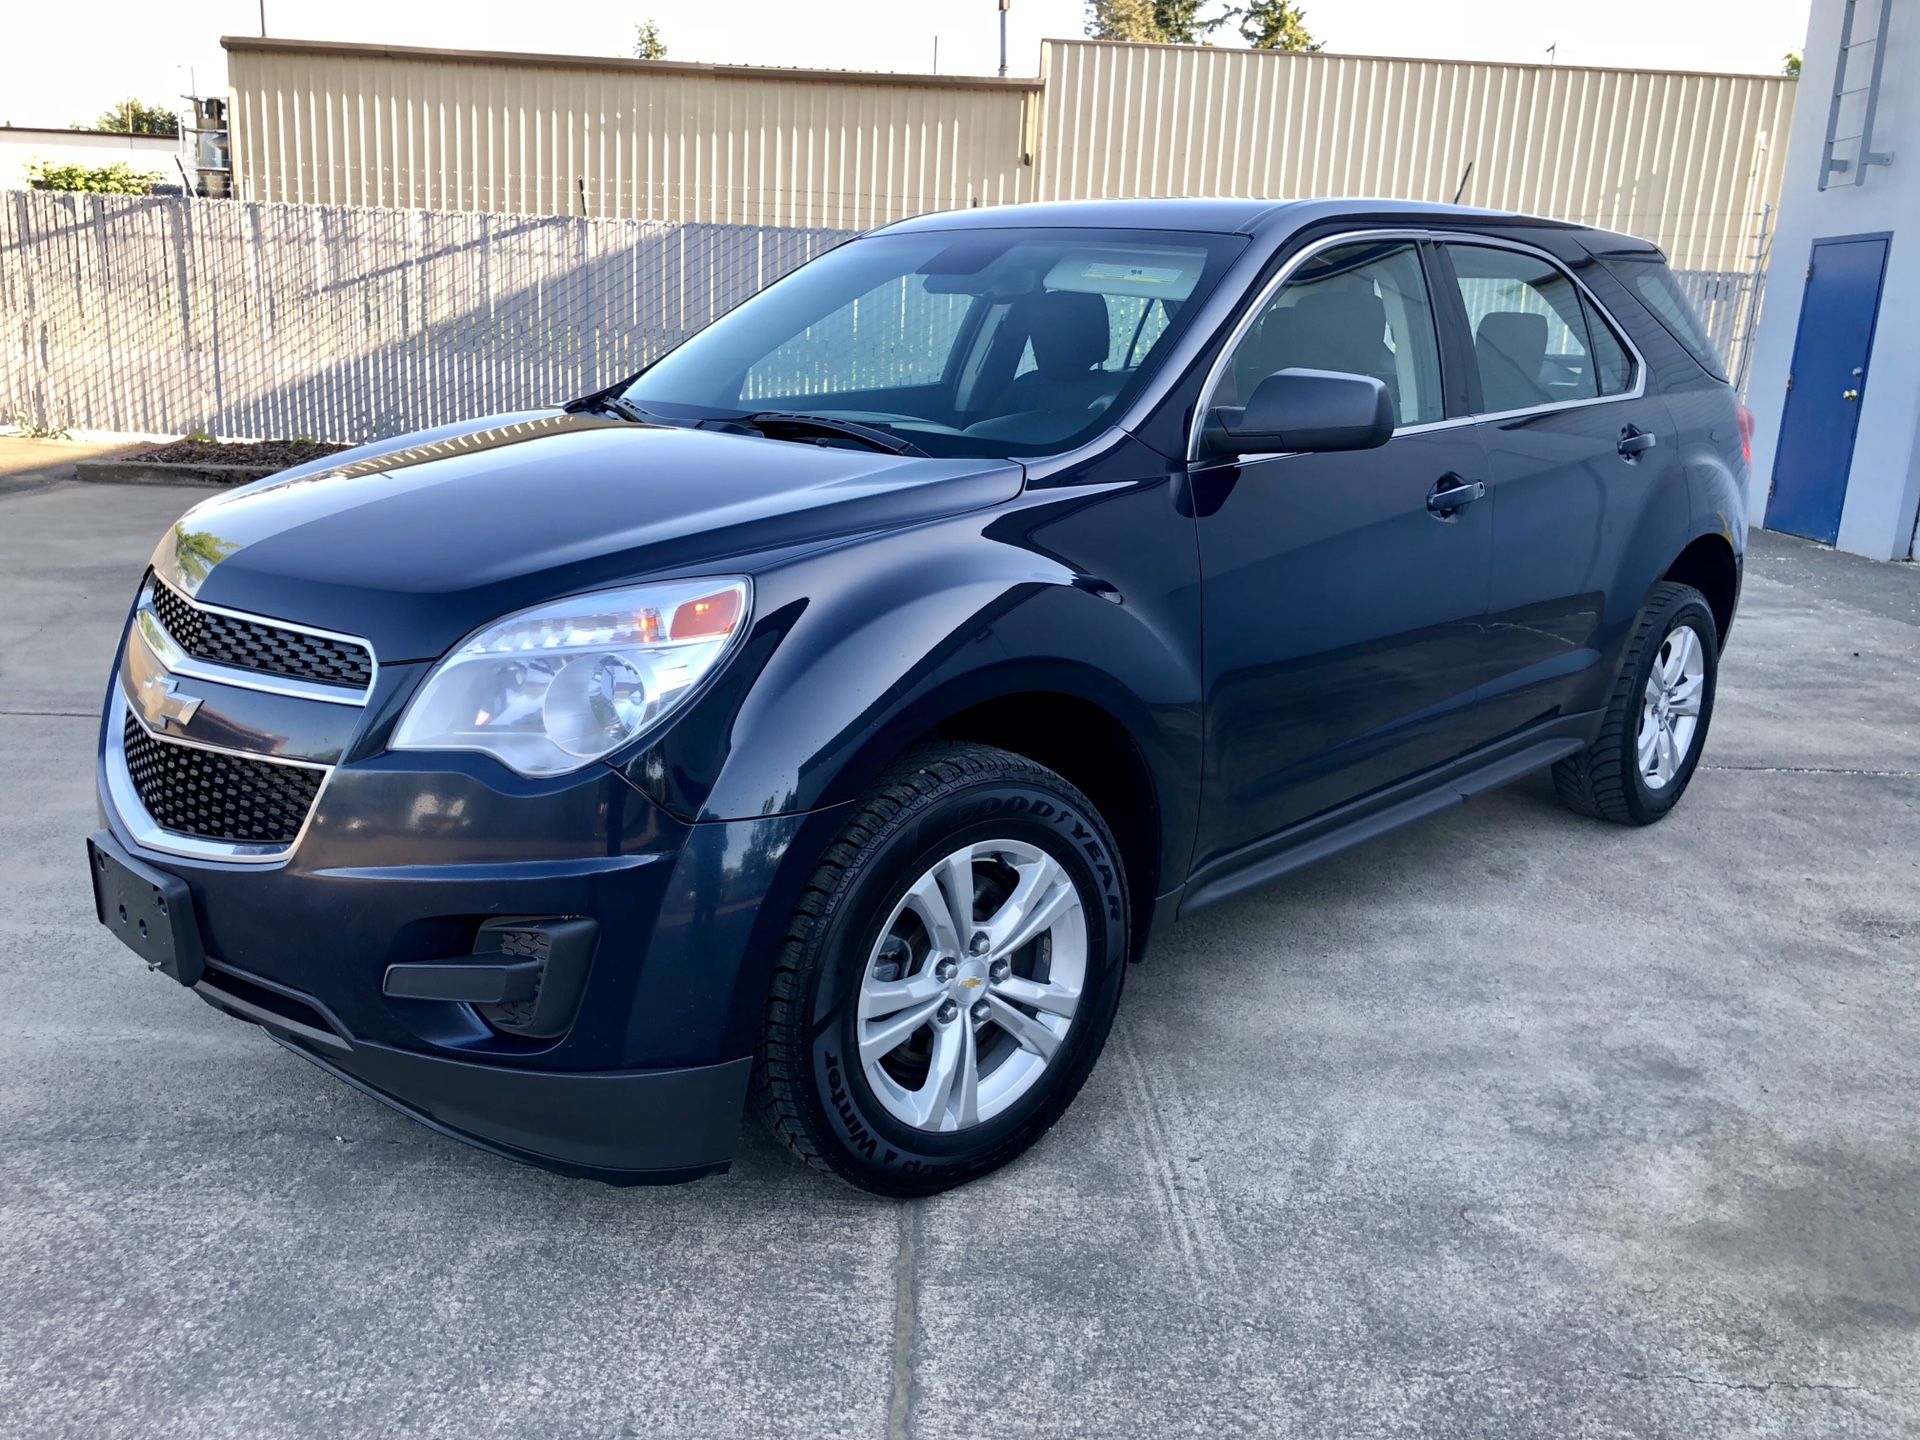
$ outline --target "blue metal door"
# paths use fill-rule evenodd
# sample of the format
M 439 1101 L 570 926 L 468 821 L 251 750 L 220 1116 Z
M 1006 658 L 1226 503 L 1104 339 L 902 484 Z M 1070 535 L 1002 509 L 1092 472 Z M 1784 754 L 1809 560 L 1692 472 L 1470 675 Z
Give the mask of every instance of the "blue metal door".
M 1814 240 L 1774 466 L 1771 497 L 1765 515 L 1765 526 L 1833 544 L 1838 534 L 1868 369 L 1889 241 L 1884 235 Z

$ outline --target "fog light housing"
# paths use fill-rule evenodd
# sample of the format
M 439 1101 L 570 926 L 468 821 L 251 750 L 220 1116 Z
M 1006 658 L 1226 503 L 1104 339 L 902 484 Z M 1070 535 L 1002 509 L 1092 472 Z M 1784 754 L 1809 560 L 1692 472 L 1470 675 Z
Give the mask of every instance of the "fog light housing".
M 383 992 L 394 998 L 467 1004 L 490 1027 L 503 1034 L 532 1039 L 553 1039 L 565 1034 L 578 1010 L 597 936 L 597 923 L 587 918 L 537 918 L 488 920 L 480 925 L 470 957 L 437 961 L 399 963 L 387 968 Z

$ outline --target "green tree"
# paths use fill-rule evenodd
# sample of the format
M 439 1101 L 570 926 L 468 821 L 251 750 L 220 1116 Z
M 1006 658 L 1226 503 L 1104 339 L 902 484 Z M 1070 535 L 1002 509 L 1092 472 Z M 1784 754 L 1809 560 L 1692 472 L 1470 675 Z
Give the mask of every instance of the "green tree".
M 99 131 L 130 134 L 175 135 L 181 129 L 178 113 L 156 106 L 149 106 L 135 98 L 130 97 L 119 102 L 100 116 L 90 128 Z
M 649 60 L 659 60 L 667 57 L 667 48 L 656 22 L 649 20 L 636 26 L 632 54 L 634 58 Z
M 1198 44 L 1229 17 L 1225 14 L 1204 20 L 1199 13 L 1207 0 L 1088 0 L 1086 32 L 1091 38 L 1174 44 Z
M 1789 77 L 1800 77 L 1802 68 L 1802 56 L 1796 52 L 1787 52 L 1783 57 L 1783 66 L 1782 73 Z
M 148 194 L 161 178 L 158 172 L 135 172 L 126 162 L 118 162 L 104 167 L 92 168 L 76 164 L 57 165 L 44 161 L 33 161 L 25 168 L 28 187 L 40 190 L 130 194 Z
M 1305 23 L 1303 7 L 1295 0 L 1250 0 L 1246 6 L 1228 12 L 1229 16 L 1237 20 L 1239 32 L 1250 47 L 1290 52 L 1318 52 L 1322 47 L 1312 36 Z

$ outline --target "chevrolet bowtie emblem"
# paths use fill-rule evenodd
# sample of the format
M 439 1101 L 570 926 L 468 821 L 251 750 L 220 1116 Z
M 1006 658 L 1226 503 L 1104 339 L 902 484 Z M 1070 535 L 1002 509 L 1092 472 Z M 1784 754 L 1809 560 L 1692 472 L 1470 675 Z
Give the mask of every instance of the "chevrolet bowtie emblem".
M 178 681 L 170 676 L 149 675 L 143 682 L 143 688 L 152 691 L 157 687 L 161 694 L 156 698 L 149 698 L 143 707 L 151 720 L 163 727 L 174 725 L 184 729 L 202 703 L 200 698 L 178 694 Z

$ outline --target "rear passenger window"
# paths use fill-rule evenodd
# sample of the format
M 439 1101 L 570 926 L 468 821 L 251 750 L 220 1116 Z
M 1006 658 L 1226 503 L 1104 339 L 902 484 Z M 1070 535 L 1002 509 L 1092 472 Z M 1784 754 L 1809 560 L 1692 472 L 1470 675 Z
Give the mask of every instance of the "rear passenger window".
M 1244 404 L 1260 381 L 1282 368 L 1307 368 L 1371 376 L 1381 380 L 1395 401 L 1398 424 L 1405 426 L 1443 419 L 1437 335 L 1419 254 L 1411 242 L 1387 240 L 1338 246 L 1312 255 L 1271 299 L 1237 345 L 1212 403 L 1224 405 Z
M 1635 294 L 1706 371 L 1718 379 L 1727 380 L 1727 371 L 1715 345 L 1690 302 L 1680 290 L 1670 269 L 1657 253 L 1602 257 L 1606 267 Z
M 1482 390 L 1481 413 L 1498 413 L 1599 397 L 1602 392 L 1581 297 L 1574 283 L 1552 263 L 1527 253 L 1488 246 L 1448 244 L 1467 316 Z
M 1583 298 L 1583 308 L 1586 317 L 1599 393 L 1602 397 L 1623 394 L 1631 389 L 1633 381 L 1633 361 L 1609 323 L 1593 304 Z

